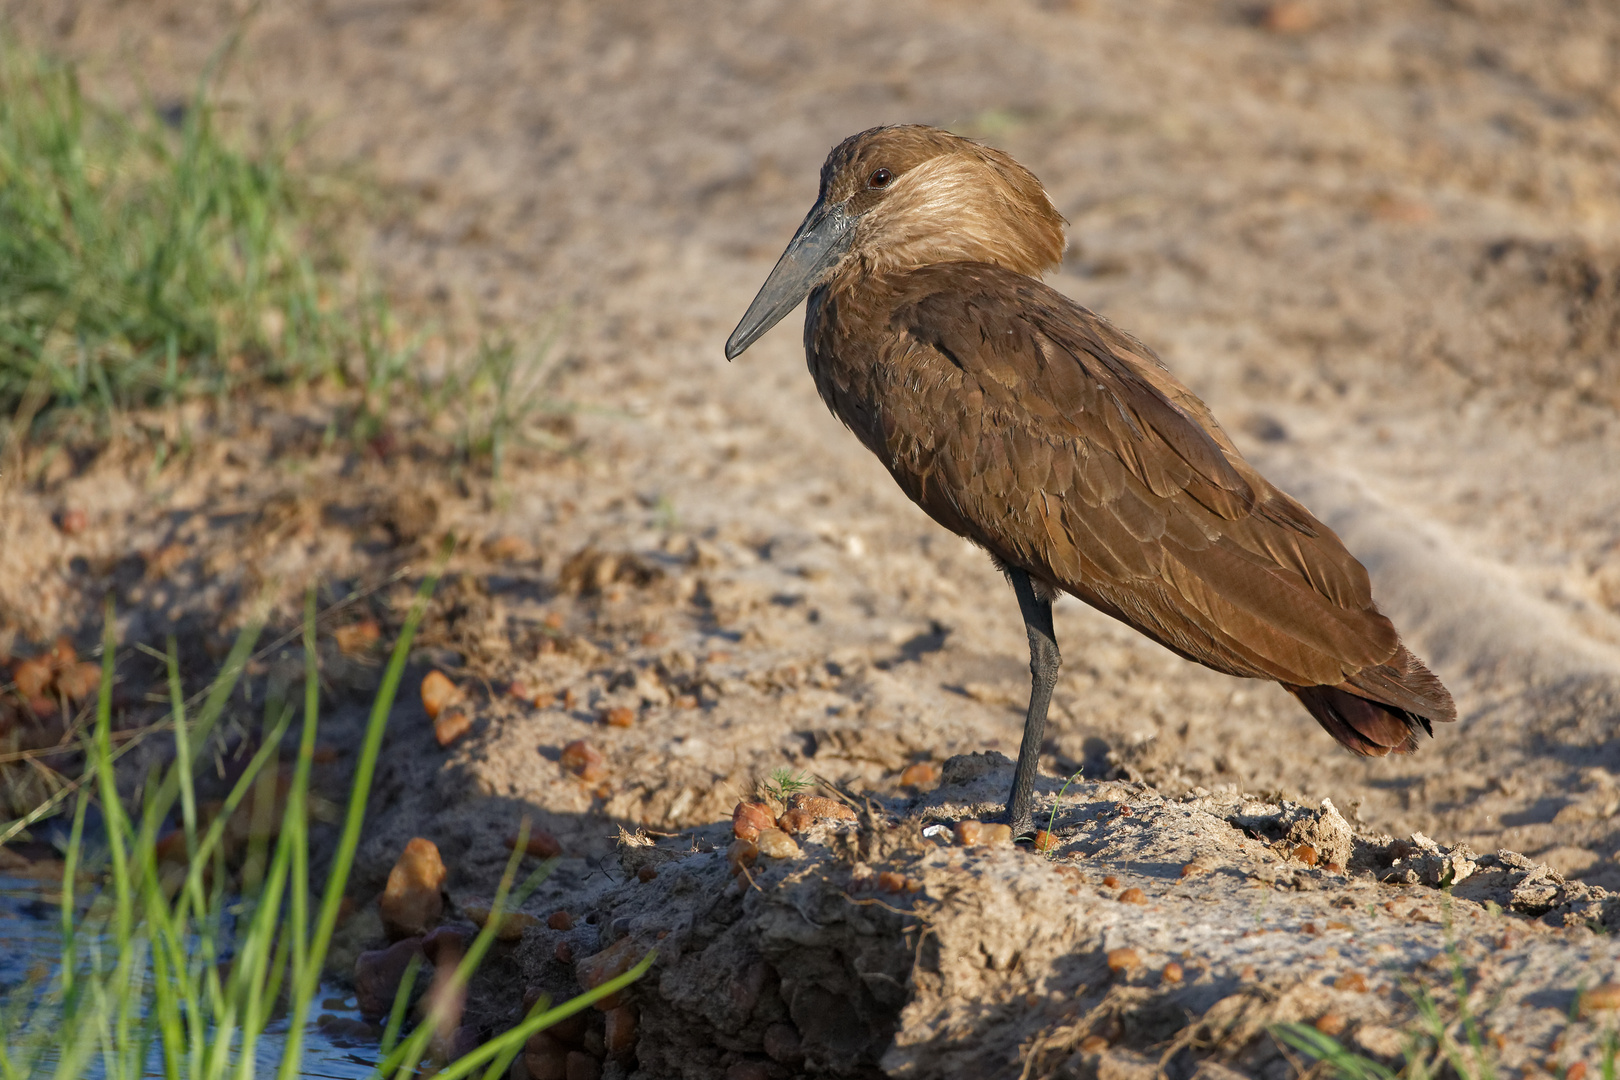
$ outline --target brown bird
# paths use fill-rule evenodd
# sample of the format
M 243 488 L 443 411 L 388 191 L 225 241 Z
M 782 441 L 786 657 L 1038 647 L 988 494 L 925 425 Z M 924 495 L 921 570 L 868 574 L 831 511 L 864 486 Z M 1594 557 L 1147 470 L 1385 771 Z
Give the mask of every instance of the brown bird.
M 1338 742 L 1361 756 L 1412 752 L 1420 730 L 1456 719 L 1453 699 L 1374 604 L 1367 572 L 1329 528 L 1249 466 L 1212 415 L 1147 346 L 1038 280 L 1062 261 L 1066 223 L 1035 176 L 1006 154 L 932 127 L 896 126 L 867 130 L 834 147 L 821 171 L 819 197 L 725 347 L 732 360 L 808 296 L 804 341 L 810 371 L 826 404 L 882 462 L 909 497 L 942 526 L 984 548 L 1011 581 L 1027 628 L 1033 686 L 1007 814 L 1017 835 L 1030 831 L 1032 787 L 1060 657 L 1053 630 L 1051 600 L 1066 591 L 1183 656 L 1229 675 L 1278 681 Z

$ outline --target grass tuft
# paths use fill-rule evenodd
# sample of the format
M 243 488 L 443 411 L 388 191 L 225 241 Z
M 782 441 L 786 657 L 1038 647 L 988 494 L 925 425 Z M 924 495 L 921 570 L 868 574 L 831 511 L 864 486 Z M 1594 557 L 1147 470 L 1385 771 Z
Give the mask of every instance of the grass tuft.
M 183 108 L 163 114 L 150 107 L 129 116 L 86 99 L 73 66 L 17 49 L 0 38 L 0 412 L 23 422 L 64 410 L 95 414 L 227 391 L 243 379 L 305 380 L 334 368 L 333 334 L 312 261 L 301 249 L 296 229 L 299 200 L 279 145 L 247 154 L 222 136 L 206 79 Z
M 222 806 L 208 823 L 199 814 L 193 779 L 200 751 L 241 668 L 228 665 L 195 719 L 186 714 L 172 642 L 168 675 L 176 756 L 172 767 L 144 783 L 138 816 L 130 816 L 120 795 L 110 728 L 115 646 L 109 609 L 100 693 L 87 771 L 94 781 L 78 788 L 60 901 L 63 948 L 54 970 L 40 964 L 32 978 L 0 999 L 0 1078 L 12 1080 L 97 1074 L 109 1080 L 135 1080 L 155 1074 L 177 1080 L 251 1078 L 272 1017 L 284 1015 L 288 1032 L 274 1056 L 279 1080 L 300 1076 L 304 1032 L 321 977 L 358 842 L 383 735 L 434 580 L 420 588 L 389 661 L 370 715 L 338 844 L 312 914 L 309 870 L 308 783 L 318 724 L 319 691 L 313 594 L 306 606 L 304 633 L 306 681 L 296 763 L 283 793 L 273 767 L 297 711 L 290 703 L 271 703 L 269 731 Z M 419 1024 L 400 1040 L 411 986 L 401 986 L 375 1072 L 379 1077 L 414 1075 L 430 1054 L 430 1041 L 454 1020 L 445 1012 L 494 940 L 505 906 L 520 903 L 552 867 L 544 864 L 517 890 L 512 885 L 524 846 L 520 841 L 501 881 L 491 917 Z M 489 1077 L 505 1070 L 530 1035 L 627 986 L 649 969 L 651 953 L 632 971 L 560 1006 L 539 1003 L 520 1023 L 462 1059 L 439 1065 L 442 1080 L 453 1080 L 482 1068 Z M 228 892 L 227 827 L 239 806 L 253 806 L 256 824 L 272 820 L 280 799 L 277 827 L 251 830 L 238 893 Z M 160 855 L 159 841 L 177 803 L 184 847 L 179 863 Z M 95 800 L 105 823 L 105 850 L 91 851 L 85 837 L 87 811 Z M 237 652 L 250 648 L 255 628 L 245 632 Z M 76 893 L 88 881 L 90 896 Z

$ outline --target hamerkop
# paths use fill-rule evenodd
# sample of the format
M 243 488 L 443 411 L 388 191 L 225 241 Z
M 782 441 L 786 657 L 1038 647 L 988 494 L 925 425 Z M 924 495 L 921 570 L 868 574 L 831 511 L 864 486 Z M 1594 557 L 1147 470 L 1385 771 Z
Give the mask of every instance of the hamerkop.
M 734 359 L 808 295 L 804 340 L 809 369 L 826 404 L 881 461 L 908 496 L 940 525 L 984 548 L 1011 581 L 1027 629 L 1033 686 L 1007 814 L 1018 836 L 1030 830 L 1032 787 L 1059 661 L 1050 604 L 1066 591 L 1188 659 L 1230 675 L 1278 681 L 1344 746 L 1361 756 L 1411 752 L 1433 721 L 1454 721 L 1456 707 L 1444 686 L 1405 646 L 1372 599 L 1368 574 L 1331 530 L 1247 463 L 1209 411 L 1143 343 L 1038 280 L 1062 260 L 1066 224 L 1036 177 L 1006 154 L 928 126 L 868 129 L 835 147 L 822 168 L 819 197 L 725 347 Z

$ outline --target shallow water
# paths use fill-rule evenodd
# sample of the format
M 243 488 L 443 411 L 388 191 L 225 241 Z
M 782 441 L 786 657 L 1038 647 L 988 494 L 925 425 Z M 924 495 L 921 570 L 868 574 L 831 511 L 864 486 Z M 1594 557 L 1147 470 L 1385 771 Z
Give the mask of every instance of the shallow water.
M 53 965 L 60 956 L 60 911 L 56 884 L 0 875 L 0 998 L 27 980 L 28 972 L 40 964 Z M 323 984 L 314 1004 L 305 1034 L 302 1077 L 356 1080 L 373 1075 L 377 1044 L 375 1032 L 361 1020 L 354 998 L 341 987 Z M 285 1017 L 271 1022 L 255 1050 L 259 1075 L 275 1075 L 287 1029 Z

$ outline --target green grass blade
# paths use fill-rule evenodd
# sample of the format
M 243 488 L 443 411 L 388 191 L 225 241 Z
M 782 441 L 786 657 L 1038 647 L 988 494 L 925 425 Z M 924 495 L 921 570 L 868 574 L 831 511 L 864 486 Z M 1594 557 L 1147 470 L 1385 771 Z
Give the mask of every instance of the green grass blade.
M 401 681 L 413 638 L 450 552 L 448 547 L 442 554 L 434 570 L 421 585 L 404 622 L 373 705 L 356 768 L 343 828 L 331 865 L 317 919 L 308 962 L 294 990 L 296 1010 L 303 1014 L 314 997 L 354 858 L 384 731 Z M 284 1059 L 279 1075 L 282 1080 L 290 1080 L 298 1064 Z

